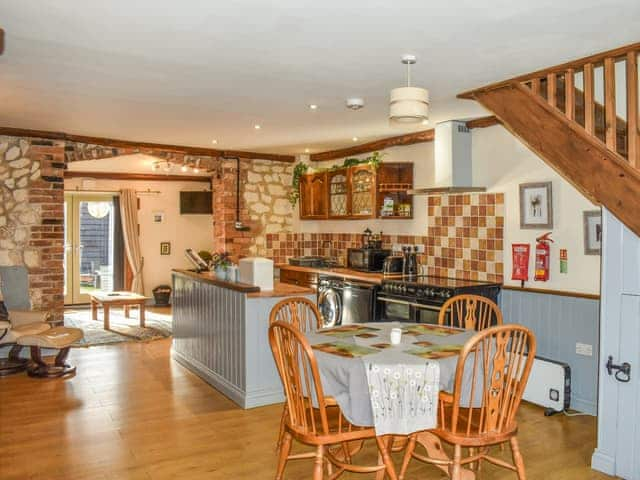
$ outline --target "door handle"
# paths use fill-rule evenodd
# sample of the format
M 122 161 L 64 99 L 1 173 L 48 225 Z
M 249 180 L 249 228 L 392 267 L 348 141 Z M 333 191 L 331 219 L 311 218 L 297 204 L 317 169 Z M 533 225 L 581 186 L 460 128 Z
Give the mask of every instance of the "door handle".
M 626 383 L 630 381 L 631 365 L 627 362 L 617 365 L 613 363 L 613 357 L 609 355 L 606 365 L 607 373 L 611 376 L 615 370 L 614 378 L 619 382 Z

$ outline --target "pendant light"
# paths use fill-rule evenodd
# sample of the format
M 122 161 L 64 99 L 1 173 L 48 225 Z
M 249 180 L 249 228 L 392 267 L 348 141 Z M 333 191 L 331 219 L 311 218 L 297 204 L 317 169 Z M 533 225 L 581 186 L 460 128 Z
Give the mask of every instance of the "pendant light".
M 425 89 L 411 86 L 410 67 L 417 62 L 415 55 L 404 55 L 401 60 L 403 64 L 407 65 L 407 86 L 392 89 L 390 93 L 389 118 L 391 123 L 408 124 L 424 122 L 428 120 L 429 106 L 429 92 Z

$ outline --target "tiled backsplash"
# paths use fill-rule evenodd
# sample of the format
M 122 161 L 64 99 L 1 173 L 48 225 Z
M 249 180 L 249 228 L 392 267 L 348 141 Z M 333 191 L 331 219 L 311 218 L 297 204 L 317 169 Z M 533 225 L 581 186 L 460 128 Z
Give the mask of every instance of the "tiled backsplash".
M 502 282 L 503 276 L 503 248 L 504 194 L 468 193 L 470 194 L 438 195 L 428 197 L 428 223 L 426 236 L 391 235 L 383 234 L 383 248 L 391 248 L 395 244 L 424 245 L 426 253 L 418 256 L 419 263 L 426 266 L 428 273 L 432 275 Z M 287 263 L 289 257 L 315 255 L 337 257 L 341 265 L 346 263 L 346 248 L 357 248 L 361 246 L 362 235 L 350 233 L 276 233 L 266 235 L 266 249 L 264 255 L 274 259 L 275 263 Z

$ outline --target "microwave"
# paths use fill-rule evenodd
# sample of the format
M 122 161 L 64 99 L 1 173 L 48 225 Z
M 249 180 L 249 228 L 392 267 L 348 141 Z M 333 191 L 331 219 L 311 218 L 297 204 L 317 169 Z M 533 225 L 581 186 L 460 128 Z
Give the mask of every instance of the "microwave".
M 386 249 L 364 248 L 349 248 L 347 252 L 347 266 L 351 269 L 368 272 L 382 272 L 385 259 L 391 255 L 391 250 Z

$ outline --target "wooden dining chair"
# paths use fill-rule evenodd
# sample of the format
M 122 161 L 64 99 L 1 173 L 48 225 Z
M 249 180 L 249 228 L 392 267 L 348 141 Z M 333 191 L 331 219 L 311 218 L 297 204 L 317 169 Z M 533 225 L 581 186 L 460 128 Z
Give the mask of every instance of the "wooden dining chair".
M 525 480 L 525 466 L 518 446 L 516 414 L 532 367 L 536 349 L 536 341 L 532 332 L 523 326 L 511 324 L 489 328 L 477 333 L 464 345 L 457 363 L 453 393 L 440 392 L 439 424 L 436 429 L 410 435 L 399 478 L 403 479 L 410 460 L 414 458 L 438 466 L 449 473 L 451 480 L 461 480 L 463 476 L 462 465 L 469 465 L 476 470 L 483 460 L 516 472 L 519 480 Z M 509 440 L 512 451 L 513 464 L 489 455 L 489 446 L 505 444 Z M 452 460 L 443 451 L 438 438 L 455 446 Z M 427 456 L 416 453 L 416 443 L 422 444 L 432 456 Z M 469 448 L 469 456 L 462 458 L 462 448 Z
M 287 404 L 283 444 L 280 450 L 275 480 L 281 480 L 288 459 L 315 458 L 312 480 L 323 480 L 325 460 L 337 468 L 330 476 L 334 480 L 344 472 L 369 473 L 385 471 L 391 480 L 398 480 L 387 448 L 381 438 L 376 437 L 374 427 L 355 427 L 346 420 L 336 403 L 330 410 L 324 393 L 314 352 L 302 332 L 289 323 L 276 321 L 269 327 L 269 339 L 275 362 L 283 384 Z M 375 439 L 378 446 L 381 460 L 379 464 L 370 466 L 353 464 L 350 445 L 367 439 Z M 293 439 L 307 445 L 316 446 L 315 452 L 294 455 L 290 454 Z
M 320 313 L 315 303 L 307 298 L 301 297 L 289 297 L 278 302 L 271 310 L 269 320 L 270 325 L 278 321 L 288 323 L 303 332 L 315 331 L 322 327 L 322 322 Z M 284 434 L 284 429 L 287 405 L 285 404 L 282 414 L 276 450 L 279 451 L 282 445 Z
M 497 305 L 491 300 L 483 296 L 468 294 L 463 294 L 452 297 L 444 303 L 440 311 L 438 321 L 439 325 L 461 328 L 480 331 L 495 325 L 503 325 L 503 319 L 502 313 Z
M 301 331 L 306 332 L 314 331 L 322 328 L 322 324 L 321 315 L 318 308 L 314 302 L 304 297 L 289 297 L 278 302 L 271 310 L 269 319 L 270 325 L 277 321 L 288 323 L 293 325 Z

